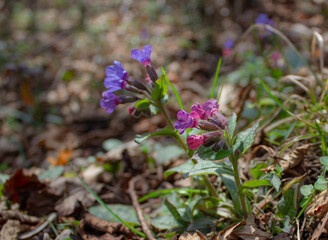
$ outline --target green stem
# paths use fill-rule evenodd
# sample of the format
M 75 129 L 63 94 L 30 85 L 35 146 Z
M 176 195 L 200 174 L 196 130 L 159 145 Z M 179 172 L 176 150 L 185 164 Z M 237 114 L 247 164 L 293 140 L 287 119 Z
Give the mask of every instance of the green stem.
M 234 151 L 231 151 L 233 152 L 229 155 L 229 159 L 232 164 L 233 168 L 234 177 L 237 188 L 239 199 L 241 204 L 244 217 L 246 219 L 248 215 L 246 200 L 245 195 L 241 190 L 240 192 L 241 186 L 241 181 L 239 176 L 238 161 L 238 157 L 235 157 L 234 155 Z M 231 136 L 229 132 L 229 128 L 228 127 L 226 133 L 227 144 L 228 144 L 230 149 L 233 149 L 233 136 Z
M 246 203 L 246 200 L 245 195 L 241 190 L 240 192 L 241 186 L 241 181 L 239 176 L 238 163 L 238 159 L 234 159 L 233 153 L 232 153 L 229 158 L 232 163 L 233 167 L 234 177 L 236 183 L 238 194 L 242 208 L 243 214 L 245 219 L 247 218 L 248 214 Z
M 181 146 L 185 151 L 194 164 L 197 164 L 198 162 L 197 160 L 192 158 L 193 156 L 193 152 L 189 150 L 187 146 L 183 140 L 181 139 L 180 135 L 177 135 L 175 138 Z M 204 175 L 201 176 L 210 194 L 214 197 L 219 198 L 219 197 L 215 189 L 211 183 L 208 177 Z M 158 101 L 157 107 L 159 108 L 169 125 L 174 129 L 174 125 L 166 110 L 161 101 Z

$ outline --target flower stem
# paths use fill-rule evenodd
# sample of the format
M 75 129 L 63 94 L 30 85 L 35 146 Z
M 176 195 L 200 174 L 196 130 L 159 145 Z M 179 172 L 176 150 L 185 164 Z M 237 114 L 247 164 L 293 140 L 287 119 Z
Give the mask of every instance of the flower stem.
M 236 183 L 238 194 L 240 201 L 244 217 L 246 219 L 248 215 L 248 211 L 247 210 L 245 194 L 241 191 L 240 192 L 241 186 L 241 181 L 239 176 L 238 163 L 238 159 L 234 159 L 233 153 L 231 153 L 229 158 L 232 163 L 233 168 L 234 178 Z
M 193 156 L 193 152 L 189 150 L 183 139 L 181 139 L 180 135 L 177 135 L 175 138 L 177 141 L 185 151 L 186 153 L 193 162 L 195 164 L 199 163 L 198 162 L 197 160 L 192 158 Z M 211 183 L 208 177 L 204 175 L 202 175 L 202 178 L 211 196 L 218 198 L 219 197 L 215 189 Z M 159 108 L 169 125 L 174 129 L 174 125 L 166 110 L 161 101 L 158 101 L 157 107 Z

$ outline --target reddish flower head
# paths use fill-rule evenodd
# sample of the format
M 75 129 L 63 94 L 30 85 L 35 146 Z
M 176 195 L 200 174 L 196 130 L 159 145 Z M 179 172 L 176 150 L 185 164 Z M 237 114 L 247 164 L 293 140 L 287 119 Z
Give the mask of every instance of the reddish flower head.
M 196 149 L 198 148 L 205 142 L 206 138 L 204 135 L 192 135 L 188 137 L 187 140 L 188 147 L 191 149 Z

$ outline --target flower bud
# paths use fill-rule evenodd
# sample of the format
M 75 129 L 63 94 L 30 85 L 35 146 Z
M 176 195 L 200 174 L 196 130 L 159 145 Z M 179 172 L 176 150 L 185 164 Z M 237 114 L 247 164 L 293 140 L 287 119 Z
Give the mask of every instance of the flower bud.
M 217 152 L 222 149 L 223 149 L 225 145 L 225 141 L 224 139 L 220 139 L 217 143 L 216 142 L 212 148 L 213 151 Z
M 139 98 L 135 96 L 119 96 L 118 98 L 120 103 L 122 104 L 134 102 L 138 100 Z
M 130 79 L 126 80 L 127 83 L 136 88 L 142 90 L 147 90 L 146 86 L 141 82 L 139 80 L 135 79 Z
M 208 147 L 212 145 L 219 139 L 220 139 L 220 138 L 223 133 L 221 130 L 217 130 L 219 131 L 211 132 L 203 134 L 205 136 L 205 140 L 203 144 L 206 147 Z
M 158 80 L 158 76 L 153 66 L 146 65 L 146 70 L 148 74 L 150 79 L 151 79 L 152 82 L 156 82 Z
M 218 125 L 215 124 L 211 122 L 202 120 L 199 120 L 198 123 L 198 127 L 202 130 L 210 131 L 214 131 L 219 129 Z
M 125 89 L 128 91 L 135 93 L 142 94 L 143 92 L 143 90 L 141 90 L 131 85 L 126 85 Z
M 210 120 L 213 124 L 214 123 L 222 129 L 224 129 L 225 128 L 227 124 L 227 120 L 217 109 L 213 109 L 211 112 L 211 115 L 212 119 Z
M 128 110 L 131 116 L 133 116 L 135 118 L 140 118 L 142 114 L 142 113 L 141 109 L 136 108 L 133 106 L 131 107 L 129 107 Z

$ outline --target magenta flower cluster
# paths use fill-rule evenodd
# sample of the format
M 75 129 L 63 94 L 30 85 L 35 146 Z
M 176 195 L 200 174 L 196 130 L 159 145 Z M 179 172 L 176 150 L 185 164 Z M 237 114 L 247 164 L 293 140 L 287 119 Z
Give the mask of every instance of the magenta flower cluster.
M 174 126 L 180 132 L 178 133 L 183 134 L 187 128 L 196 128 L 207 131 L 200 135 L 192 135 L 187 137 L 187 144 L 190 149 L 198 149 L 201 145 L 210 146 L 217 142 L 220 138 L 223 133 L 222 129 L 223 130 L 227 124 L 227 120 L 219 111 L 219 105 L 215 99 L 211 99 L 206 102 L 202 104 L 198 103 L 192 105 L 190 114 L 183 110 L 180 110 L 177 114 L 177 120 Z
M 106 77 L 104 81 L 104 86 L 108 89 L 102 93 L 102 98 L 100 101 L 100 106 L 105 109 L 108 113 L 112 113 L 115 109 L 118 104 L 128 103 L 133 102 L 139 99 L 136 95 L 122 96 L 117 96 L 113 93 L 119 90 L 125 90 L 134 93 L 142 94 L 149 89 L 141 82 L 135 79 L 130 79 L 129 75 L 120 62 L 114 61 L 112 66 L 108 66 L 106 69 Z M 150 56 L 152 52 L 152 48 L 150 45 L 146 45 L 141 51 L 138 49 L 133 49 L 131 52 L 131 58 L 132 58 L 142 63 L 146 67 L 147 73 L 147 82 L 154 81 L 157 75 L 154 69 L 151 64 Z M 148 72 L 151 71 L 152 73 L 152 78 L 150 78 Z

